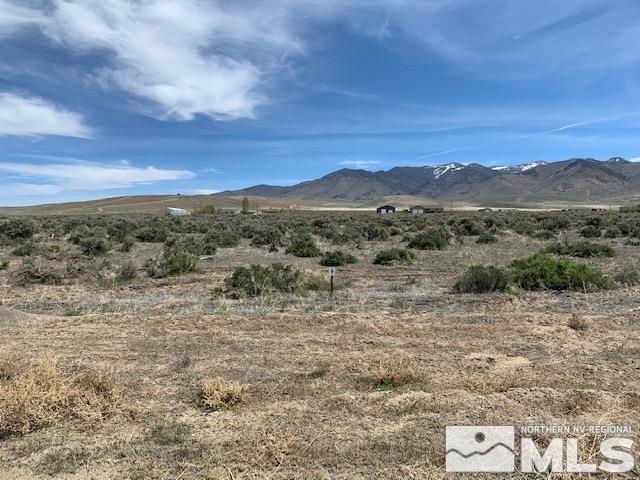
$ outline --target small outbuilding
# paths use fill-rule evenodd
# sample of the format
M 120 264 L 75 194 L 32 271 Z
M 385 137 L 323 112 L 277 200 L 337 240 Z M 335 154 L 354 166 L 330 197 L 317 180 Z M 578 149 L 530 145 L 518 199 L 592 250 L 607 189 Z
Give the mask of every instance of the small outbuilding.
M 492 209 L 488 207 L 483 208 L 479 209 L 479 212 L 492 212 Z
M 443 208 L 442 207 L 430 206 L 426 207 L 422 206 L 414 206 L 409 208 L 409 210 L 411 214 L 416 214 L 433 213 L 442 212 Z
M 167 213 L 171 216 L 187 216 L 192 214 L 188 211 L 184 209 L 177 208 L 167 207 Z
M 391 214 L 395 213 L 396 209 L 394 206 L 386 205 L 379 207 L 375 211 L 379 214 Z

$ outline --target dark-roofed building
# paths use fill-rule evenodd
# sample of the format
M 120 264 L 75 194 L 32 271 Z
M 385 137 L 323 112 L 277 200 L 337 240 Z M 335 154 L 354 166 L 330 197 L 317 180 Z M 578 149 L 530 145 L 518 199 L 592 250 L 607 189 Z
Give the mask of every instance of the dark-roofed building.
M 442 207 L 432 206 L 427 207 L 421 206 L 414 206 L 409 208 L 409 210 L 411 214 L 418 214 L 431 213 L 442 212 L 443 208 Z
M 394 206 L 386 205 L 377 208 L 376 211 L 379 214 L 391 214 L 395 213 L 396 209 Z

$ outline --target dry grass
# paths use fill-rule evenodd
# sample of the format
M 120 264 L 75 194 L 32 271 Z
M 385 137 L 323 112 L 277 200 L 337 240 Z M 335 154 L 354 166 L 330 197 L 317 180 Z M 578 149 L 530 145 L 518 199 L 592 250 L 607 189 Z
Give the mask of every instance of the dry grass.
M 375 389 L 390 389 L 406 385 L 417 380 L 418 378 L 414 369 L 411 358 L 405 354 L 401 353 L 397 353 L 394 355 L 390 355 L 375 359 L 370 361 L 368 371 L 364 378 L 365 382 Z
M 56 423 L 66 418 L 75 418 L 94 421 L 104 417 L 109 413 L 122 401 L 123 393 L 121 384 L 115 380 L 111 372 L 87 369 L 79 373 L 67 371 L 48 359 L 34 364 L 26 363 L 16 352 L 0 352 L 0 437 L 18 433 L 27 433 Z
M 246 394 L 246 387 L 235 382 L 226 380 L 220 377 L 208 377 L 201 380 L 197 396 L 197 404 L 202 407 L 213 410 L 218 410 L 228 408 L 242 402 Z
M 11 283 L 9 270 L 0 271 L 0 344 L 12 349 L 0 355 L 0 392 L 4 437 L 0 443 L 0 478 L 35 478 L 194 479 L 379 478 L 448 478 L 444 470 L 444 432 L 447 425 L 629 425 L 640 429 L 640 349 L 638 286 L 597 293 L 518 292 L 482 295 L 450 294 L 451 284 L 472 264 L 504 265 L 542 249 L 545 242 L 507 233 L 497 244 L 477 246 L 470 238 L 443 251 L 420 252 L 412 267 L 379 267 L 371 263 L 377 251 L 402 245 L 400 238 L 339 247 L 358 257 L 358 264 L 339 268 L 338 279 L 352 285 L 330 298 L 325 290 L 302 297 L 285 295 L 237 300 L 210 297 L 237 265 L 282 263 L 293 264 L 307 274 L 327 276 L 318 261 L 252 247 L 244 239 L 239 247 L 218 249 L 215 259 L 199 261 L 200 272 L 162 279 L 138 278 L 106 288 L 87 275 L 65 278 L 62 285 L 31 284 L 16 289 Z M 613 275 L 625 264 L 640 265 L 640 250 L 617 239 L 602 239 L 620 251 L 616 258 L 584 260 Z M 162 244 L 136 243 L 130 253 L 115 251 L 109 255 L 113 266 L 160 255 Z M 110 365 L 127 386 L 126 399 L 112 372 L 77 365 L 80 359 L 90 365 Z M 568 326 L 577 311 L 589 325 L 578 333 Z M 53 270 L 66 271 L 65 259 L 46 261 Z M 336 248 L 326 241 L 319 241 L 322 251 Z M 14 270 L 21 260 L 9 256 Z
M 568 323 L 568 327 L 573 330 L 581 332 L 586 331 L 589 327 L 589 322 L 584 316 L 580 314 L 574 313 L 571 317 Z

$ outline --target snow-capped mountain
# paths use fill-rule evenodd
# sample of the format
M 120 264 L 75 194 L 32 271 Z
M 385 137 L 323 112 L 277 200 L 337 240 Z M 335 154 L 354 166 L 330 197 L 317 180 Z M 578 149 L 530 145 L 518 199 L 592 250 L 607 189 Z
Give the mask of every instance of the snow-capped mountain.
M 538 202 L 540 198 L 551 199 L 593 201 L 600 199 L 612 200 L 612 193 L 622 198 L 630 198 L 640 193 L 640 163 L 630 162 L 620 157 L 614 157 L 608 160 L 600 161 L 590 158 L 574 158 L 562 161 L 548 163 L 542 161 L 518 165 L 487 167 L 477 163 L 464 164 L 456 163 L 435 166 L 399 167 L 374 172 L 360 169 L 342 169 L 319 178 L 291 186 L 281 187 L 261 185 L 237 191 L 220 193 L 219 195 L 282 197 L 339 201 L 367 202 L 381 199 L 386 196 L 411 195 L 424 198 L 438 199 L 454 197 L 471 201 L 508 200 L 521 203 L 528 198 Z
M 434 179 L 438 179 L 442 176 L 448 173 L 461 170 L 466 166 L 458 163 L 450 163 L 450 164 L 438 166 L 434 167 L 433 172 Z
M 501 173 L 521 173 L 543 165 L 547 165 L 547 162 L 543 161 L 538 161 L 531 163 L 514 165 L 506 166 L 500 166 L 492 167 L 492 170 L 497 171 Z

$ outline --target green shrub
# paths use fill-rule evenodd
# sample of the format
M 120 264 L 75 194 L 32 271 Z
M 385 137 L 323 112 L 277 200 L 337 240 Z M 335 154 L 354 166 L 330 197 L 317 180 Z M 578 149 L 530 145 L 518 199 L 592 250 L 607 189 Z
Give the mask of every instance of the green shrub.
M 283 293 L 300 293 L 302 290 L 302 275 L 300 271 L 294 267 L 287 265 L 277 263 L 270 266 L 264 266 L 252 264 L 248 267 L 237 267 L 231 276 L 225 279 L 225 284 L 227 288 L 225 293 L 232 297 L 254 297 L 276 292 Z
M 585 264 L 566 259 L 559 259 L 543 254 L 536 254 L 524 259 L 514 260 L 511 265 L 511 271 L 515 284 L 526 290 L 541 290 L 546 289 L 557 290 L 594 291 L 611 288 L 612 284 L 611 280 L 598 270 Z
M 600 227 L 602 226 L 603 220 L 600 216 L 593 216 L 586 219 L 585 224 L 589 226 Z
M 96 255 L 107 252 L 111 247 L 108 239 L 106 230 L 101 227 L 95 227 L 91 228 L 85 225 L 84 225 L 72 233 L 70 237 L 71 242 L 80 246 L 85 255 Z
M 374 264 L 383 265 L 411 265 L 416 255 L 411 251 L 399 248 L 392 248 L 378 252 L 373 262 Z
M 162 278 L 171 275 L 179 275 L 185 273 L 196 271 L 197 261 L 197 257 L 191 253 L 187 252 L 178 252 L 176 253 L 170 253 L 161 257 L 149 259 L 145 264 L 145 269 L 148 275 L 153 278 Z
M 496 243 L 498 242 L 498 238 L 494 235 L 487 232 L 485 232 L 480 235 L 476 241 L 476 243 L 481 244 L 491 244 Z
M 468 293 L 485 293 L 495 291 L 504 291 L 508 290 L 511 282 L 510 274 L 505 269 L 493 266 L 476 265 L 470 267 L 455 283 L 453 289 L 455 292 Z
M 556 233 L 552 231 L 548 230 L 537 230 L 529 234 L 530 237 L 541 240 L 548 240 L 556 238 Z
M 308 235 L 303 235 L 298 237 L 293 240 L 291 246 L 287 249 L 287 253 L 291 254 L 297 257 L 316 257 L 320 255 L 320 250 L 316 245 L 313 239 Z
M 126 236 L 122 238 L 121 243 L 119 249 L 122 252 L 128 252 L 132 249 L 135 244 L 135 240 L 134 238 L 129 236 Z
M 188 252 L 195 256 L 212 255 L 216 253 L 216 245 L 212 242 L 206 242 L 204 237 L 202 235 L 186 234 L 171 236 L 165 242 L 164 251 L 165 255 L 175 254 L 181 252 Z
M 533 233 L 535 229 L 534 225 L 528 222 L 524 221 L 517 221 L 513 227 L 513 231 L 521 235 L 529 235 Z
M 221 248 L 233 248 L 238 246 L 240 241 L 240 237 L 235 233 L 229 230 L 210 230 L 205 234 L 204 239 L 206 243 L 215 245 Z
M 568 218 L 558 216 L 554 216 L 550 217 L 543 218 L 542 225 L 543 229 L 548 230 L 552 232 L 557 232 L 561 230 L 566 230 L 570 228 L 571 224 Z
M 80 242 L 80 246 L 82 250 L 85 255 L 91 255 L 91 256 L 100 254 L 105 253 L 110 250 L 110 243 L 106 237 L 107 236 L 92 236 L 83 238 Z
M 129 261 L 124 263 L 118 268 L 117 272 L 117 276 L 118 280 L 123 281 L 128 281 L 136 278 L 138 273 L 137 267 L 133 261 Z
M 463 236 L 473 236 L 480 235 L 483 231 L 482 226 L 475 221 L 467 218 L 463 218 L 453 227 L 456 234 Z
M 0 220 L 0 235 L 8 238 L 12 240 L 25 239 L 29 238 L 36 232 L 36 226 L 32 220 L 25 218 L 9 218 L 11 219 Z
M 10 262 L 3 260 L 1 261 L 0 262 L 0 270 L 4 270 L 8 268 Z
M 597 227 L 593 225 L 586 225 L 580 232 L 581 235 L 586 238 L 593 238 L 600 237 L 601 235 L 601 230 Z
M 22 244 L 11 252 L 12 255 L 26 257 L 31 256 L 37 253 L 39 249 L 32 243 L 28 242 Z
M 276 251 L 278 247 L 284 245 L 284 229 L 278 225 L 267 225 L 254 232 L 250 244 L 257 247 L 268 246 L 270 251 Z
M 353 255 L 346 253 L 342 251 L 329 251 L 324 254 L 320 262 L 320 265 L 325 266 L 340 266 L 349 264 L 353 264 L 357 263 L 357 259 Z
M 189 272 L 192 272 L 196 270 L 197 262 L 197 257 L 189 252 L 177 252 L 165 256 L 165 261 L 169 275 L 176 275 Z
M 211 215 L 215 214 L 217 210 L 216 209 L 215 205 L 211 204 L 206 204 L 208 205 L 203 205 L 196 208 L 193 213 L 197 215 L 197 214 L 206 215 Z
M 408 247 L 423 250 L 431 250 L 433 249 L 442 250 L 447 248 L 450 236 L 446 230 L 442 228 L 433 229 L 426 232 L 417 234 L 409 240 Z
M 584 241 L 569 245 L 558 243 L 552 245 L 546 248 L 543 252 L 559 255 L 566 255 L 585 258 L 588 257 L 611 257 L 615 256 L 615 251 L 607 245 L 594 243 Z
M 384 241 L 388 239 L 388 232 L 386 227 L 377 223 L 367 223 L 361 226 L 361 230 L 363 238 L 367 241 Z
M 104 226 L 106 229 L 108 237 L 111 241 L 121 243 L 135 231 L 138 227 L 137 223 L 130 217 L 109 217 L 109 219 Z
M 136 231 L 135 236 L 139 241 L 149 243 L 160 243 L 165 242 L 167 238 L 170 233 L 169 229 L 165 226 L 161 225 L 155 225 L 147 225 L 141 228 Z
M 612 226 L 606 230 L 604 236 L 607 238 L 616 238 L 622 236 L 623 236 L 623 234 L 620 228 L 616 226 Z

